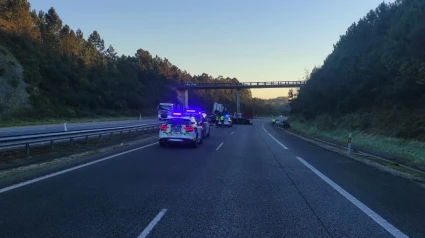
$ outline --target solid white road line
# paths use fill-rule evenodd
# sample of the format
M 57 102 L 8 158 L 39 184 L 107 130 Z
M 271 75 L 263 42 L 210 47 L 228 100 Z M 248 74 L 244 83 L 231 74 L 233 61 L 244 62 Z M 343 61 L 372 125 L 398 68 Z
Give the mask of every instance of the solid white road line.
M 279 141 L 269 133 L 267 134 L 281 146 L 285 149 L 289 149 Z
M 215 149 L 218 150 L 219 150 L 223 144 L 223 142 Z
M 338 185 L 331 180 L 300 157 L 295 157 L 313 172 L 333 188 L 339 193 L 343 196 L 367 215 L 371 218 L 383 228 L 395 237 L 409 237 L 388 222 L 383 218 L 369 208 Z
M 139 238 L 143 238 L 147 237 L 150 232 L 151 232 L 154 227 L 160 220 L 164 215 L 166 213 L 167 209 L 162 209 L 149 224 L 138 237 Z
M 264 122 L 262 125 L 263 130 L 267 133 L 267 131 L 264 127 Z
M 73 167 L 44 176 L 30 180 L 24 182 L 0 189 L 0 194 L 20 187 L 34 183 L 53 177 L 59 175 L 91 165 L 107 160 L 126 154 L 151 146 L 158 144 L 158 142 L 156 143 L 150 144 L 137 148 L 123 152 L 113 155 L 94 161 L 88 163 Z
M 235 132 L 231 132 L 231 134 L 229 135 L 231 135 Z

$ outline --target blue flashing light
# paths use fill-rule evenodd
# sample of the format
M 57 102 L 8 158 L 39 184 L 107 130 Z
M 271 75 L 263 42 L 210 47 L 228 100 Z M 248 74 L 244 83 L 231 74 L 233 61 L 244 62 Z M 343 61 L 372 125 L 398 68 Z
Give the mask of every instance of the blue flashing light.
M 191 110 L 187 109 L 186 112 L 197 112 L 195 110 Z
M 182 116 L 181 115 L 181 113 L 178 113 L 176 112 L 171 114 L 176 115 Z

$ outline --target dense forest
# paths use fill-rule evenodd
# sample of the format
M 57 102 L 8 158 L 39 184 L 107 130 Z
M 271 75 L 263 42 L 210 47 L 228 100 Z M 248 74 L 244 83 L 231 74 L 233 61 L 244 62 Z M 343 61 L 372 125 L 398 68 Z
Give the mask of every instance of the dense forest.
M 307 84 L 300 89 L 296 98 L 292 100 L 291 105 L 294 113 L 302 120 L 316 124 L 326 129 L 340 127 L 405 138 L 425 140 L 425 4 L 424 0 L 397 0 L 392 3 L 382 3 L 375 10 L 371 10 L 367 15 L 351 25 L 334 46 L 333 52 L 325 59 L 322 66 L 314 68 L 308 78 Z
M 169 88 L 169 84 L 181 82 L 238 82 L 237 78 L 213 77 L 205 73 L 201 75 L 192 75 L 174 65 L 165 58 L 153 56 L 146 50 L 138 49 L 134 56 L 118 55 L 113 46 L 106 46 L 99 32 L 95 31 L 86 37 L 80 29 L 74 30 L 64 23 L 53 7 L 46 12 L 33 10 L 27 0 L 0 0 L 0 119 L 7 120 L 18 118 L 80 117 L 127 115 L 154 115 L 158 102 L 178 102 L 178 93 Z M 207 110 L 211 110 L 214 101 L 225 104 L 231 111 L 235 110 L 236 93 L 231 90 L 201 90 L 190 92 L 189 99 L 191 106 L 203 107 Z M 244 90 L 241 94 L 242 109 L 254 110 L 256 115 L 268 115 L 276 113 L 276 108 L 257 98 L 253 98 L 249 90 Z

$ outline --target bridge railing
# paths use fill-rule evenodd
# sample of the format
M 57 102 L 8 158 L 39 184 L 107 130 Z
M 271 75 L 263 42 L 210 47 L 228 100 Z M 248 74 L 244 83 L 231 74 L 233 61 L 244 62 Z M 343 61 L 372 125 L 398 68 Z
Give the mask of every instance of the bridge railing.
M 305 81 L 275 81 L 271 82 L 249 82 L 229 83 L 194 83 L 190 82 L 186 83 L 175 84 L 172 86 L 181 87 L 236 87 L 240 86 L 245 87 L 268 86 L 272 86 L 299 85 L 303 85 L 307 82 Z

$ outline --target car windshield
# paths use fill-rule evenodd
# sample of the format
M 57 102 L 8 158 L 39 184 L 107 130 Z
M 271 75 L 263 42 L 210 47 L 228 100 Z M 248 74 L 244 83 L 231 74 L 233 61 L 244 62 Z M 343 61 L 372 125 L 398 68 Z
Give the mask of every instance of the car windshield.
M 158 108 L 158 110 L 171 110 L 172 108 L 172 106 L 163 105 L 159 105 Z
M 171 119 L 168 119 L 165 124 L 178 125 L 191 125 L 191 121 L 189 119 L 179 118 L 175 118 Z

